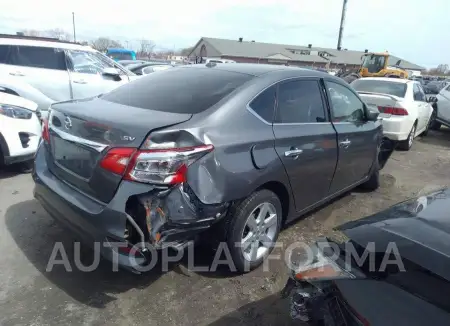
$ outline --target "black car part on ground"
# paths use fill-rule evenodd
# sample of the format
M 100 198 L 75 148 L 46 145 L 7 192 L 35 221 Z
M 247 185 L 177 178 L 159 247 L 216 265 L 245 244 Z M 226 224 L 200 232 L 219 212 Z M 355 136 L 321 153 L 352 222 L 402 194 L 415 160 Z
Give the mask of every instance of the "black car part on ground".
M 339 226 L 337 230 L 341 231 L 344 242 L 321 239 L 312 247 L 323 248 L 324 257 L 332 257 L 338 248 L 338 257 L 345 257 L 346 264 L 339 263 L 341 258 L 330 258 L 330 263 L 340 267 L 331 270 L 324 268 L 321 274 L 312 270 L 308 265 L 300 271 L 292 269 L 290 279 L 282 292 L 282 296 L 291 296 L 291 316 L 296 319 L 307 321 L 314 325 L 416 325 L 445 325 L 450 323 L 450 304 L 445 295 L 450 289 L 450 262 L 449 258 L 450 220 L 447 213 L 450 206 L 450 189 L 443 189 L 403 202 L 377 214 Z M 341 269 L 353 277 L 339 277 L 335 272 Z M 329 248 L 334 248 L 333 252 L 326 253 Z M 313 262 L 322 260 L 313 258 Z M 326 277 L 328 272 L 333 277 Z

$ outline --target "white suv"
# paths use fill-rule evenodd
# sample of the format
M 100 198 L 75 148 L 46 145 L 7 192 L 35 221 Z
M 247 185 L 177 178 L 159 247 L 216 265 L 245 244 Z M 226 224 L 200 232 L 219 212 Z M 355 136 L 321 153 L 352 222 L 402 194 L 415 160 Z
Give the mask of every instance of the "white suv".
M 41 133 L 41 125 L 36 114 L 37 104 L 21 97 L 0 92 L 0 166 L 15 163 L 32 161 L 38 145 Z
M 0 35 L 0 92 L 21 96 L 38 104 L 38 108 L 44 115 L 50 104 L 59 101 L 92 97 L 111 90 L 135 78 L 134 74 L 104 55 L 88 46 L 84 46 L 79 44 L 49 39 L 6 35 Z

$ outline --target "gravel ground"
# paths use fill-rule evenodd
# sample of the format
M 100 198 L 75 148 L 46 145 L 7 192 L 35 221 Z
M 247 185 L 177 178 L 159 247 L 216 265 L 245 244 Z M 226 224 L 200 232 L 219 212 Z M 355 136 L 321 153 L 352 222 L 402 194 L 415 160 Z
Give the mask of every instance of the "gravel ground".
M 123 271 L 112 273 L 109 264 L 102 262 L 95 271 L 88 273 L 78 271 L 66 272 L 63 266 L 58 265 L 50 272 L 45 271 L 54 243 L 58 241 L 63 242 L 70 260 L 75 259 L 72 250 L 75 238 L 56 224 L 32 197 L 33 183 L 29 175 L 19 173 L 14 166 L 0 173 L 0 325 L 153 325 L 293 325 L 288 316 L 287 302 L 279 298 L 279 292 L 287 280 L 287 271 L 282 260 L 271 261 L 269 272 L 264 272 L 261 268 L 245 275 L 235 275 L 223 269 L 213 273 L 190 272 L 185 263 L 173 265 L 169 272 L 152 271 L 143 275 L 136 275 Z M 374 193 L 351 192 L 284 229 L 279 238 L 280 243 L 287 244 L 297 241 L 311 241 L 317 236 L 328 233 L 335 225 L 376 212 L 404 199 L 450 184 L 450 129 L 443 129 L 422 139 L 418 138 L 409 152 L 395 152 L 382 172 L 380 189 Z M 214 253 L 203 248 L 196 248 L 195 253 L 196 261 L 211 262 Z M 92 253 L 88 250 L 83 250 L 82 261 L 88 263 Z

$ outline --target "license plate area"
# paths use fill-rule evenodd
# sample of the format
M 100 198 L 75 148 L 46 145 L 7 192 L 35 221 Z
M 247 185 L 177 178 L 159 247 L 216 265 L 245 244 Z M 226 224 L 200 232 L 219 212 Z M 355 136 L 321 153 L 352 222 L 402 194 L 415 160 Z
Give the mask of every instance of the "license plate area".
M 89 179 L 91 176 L 97 162 L 98 153 L 92 151 L 86 148 L 69 141 L 67 141 L 58 137 L 52 137 L 52 149 L 54 161 L 56 165 L 77 175 L 85 179 Z

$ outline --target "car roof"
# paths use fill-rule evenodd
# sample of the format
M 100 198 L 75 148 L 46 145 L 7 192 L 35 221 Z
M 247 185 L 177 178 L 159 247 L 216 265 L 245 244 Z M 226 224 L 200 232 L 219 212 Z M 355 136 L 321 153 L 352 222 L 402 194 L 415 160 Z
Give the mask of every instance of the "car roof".
M 312 76 L 322 77 L 326 76 L 333 77 L 327 73 L 321 72 L 316 70 L 297 67 L 289 66 L 274 65 L 262 64 L 230 63 L 212 63 L 207 64 L 196 64 L 183 66 L 187 69 L 201 69 L 203 68 L 214 69 L 232 72 L 247 74 L 255 76 L 260 76 L 268 73 L 275 72 L 285 71 L 288 73 L 295 73 L 295 75 L 300 77 L 305 76 L 311 77 Z
M 368 80 L 386 81 L 388 82 L 403 83 L 414 82 L 413 80 L 398 78 L 380 77 L 368 77 L 360 79 L 361 81 Z
M 28 46 L 42 47 L 55 48 L 72 50 L 95 51 L 95 50 L 89 46 L 74 43 L 66 42 L 61 42 L 57 40 L 53 41 L 34 40 L 30 39 L 13 38 L 7 37 L 0 37 L 0 45 L 5 45 Z

